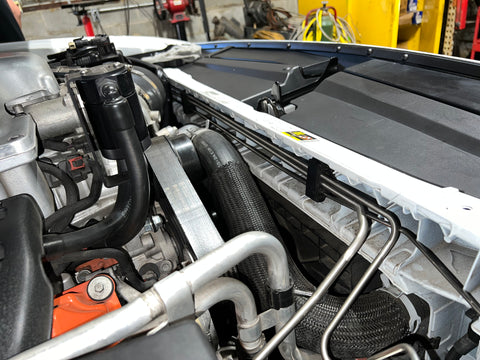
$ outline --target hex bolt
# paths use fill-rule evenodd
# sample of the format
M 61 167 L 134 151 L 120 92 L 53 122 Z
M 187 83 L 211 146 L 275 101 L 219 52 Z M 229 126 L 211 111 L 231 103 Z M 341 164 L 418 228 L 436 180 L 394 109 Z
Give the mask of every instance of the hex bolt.
M 166 273 L 166 274 L 170 273 L 173 269 L 173 264 L 168 260 L 162 260 L 160 264 L 160 270 L 162 273 Z
M 103 301 L 109 298 L 112 294 L 114 290 L 114 283 L 113 279 L 106 275 L 99 275 L 90 280 L 87 286 L 87 293 L 89 297 L 93 300 L 98 301 Z

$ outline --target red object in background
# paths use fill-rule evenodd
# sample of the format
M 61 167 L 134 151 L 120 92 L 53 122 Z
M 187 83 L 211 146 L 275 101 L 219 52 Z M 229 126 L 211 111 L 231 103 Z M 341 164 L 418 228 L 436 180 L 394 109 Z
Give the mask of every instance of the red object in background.
M 190 21 L 190 18 L 186 15 L 185 10 L 189 4 L 189 0 L 163 0 L 162 4 L 169 13 L 170 13 L 171 17 L 170 21 L 173 25 L 179 22 L 185 22 Z
M 94 37 L 95 36 L 92 24 L 90 19 L 88 15 L 86 14 L 82 16 L 82 24 L 83 24 L 86 35 L 86 36 L 90 37 Z
M 476 21 L 475 30 L 473 39 L 471 55 L 471 59 L 475 59 L 476 52 L 480 52 L 480 37 L 479 33 L 480 27 L 480 8 L 479 6 L 477 10 Z
M 164 2 L 165 9 L 171 13 L 172 15 L 176 13 L 184 12 L 188 6 L 189 2 L 188 0 L 168 0 Z
M 113 291 L 109 297 L 101 301 L 95 301 L 88 295 L 87 290 L 88 284 L 96 278 L 76 286 L 64 292 L 58 297 L 54 301 L 52 332 L 52 338 L 60 335 L 105 314 L 121 307 L 121 305 L 113 287 Z M 100 276 L 108 276 L 103 274 Z M 109 277 L 113 283 L 113 279 Z
M 165 20 L 167 16 L 167 11 L 170 15 L 170 22 L 175 26 L 177 34 L 177 38 L 181 40 L 187 40 L 185 28 L 185 22 L 190 21 L 190 18 L 186 15 L 185 11 L 189 5 L 189 0 L 154 0 L 155 9 L 156 13 L 160 20 Z
M 468 0 L 457 0 L 456 7 L 456 16 L 455 23 L 457 30 L 461 30 L 465 29 L 468 9 Z

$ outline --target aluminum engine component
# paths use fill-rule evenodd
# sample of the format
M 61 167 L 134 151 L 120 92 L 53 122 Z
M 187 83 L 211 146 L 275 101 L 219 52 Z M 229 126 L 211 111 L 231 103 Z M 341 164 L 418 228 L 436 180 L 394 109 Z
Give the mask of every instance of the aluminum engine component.
M 4 199 L 8 197 L 23 193 L 31 195 L 38 203 L 45 217 L 53 213 L 54 209 L 53 197 L 43 174 L 38 167 L 36 162 L 37 152 L 37 141 L 35 131 L 35 125 L 32 119 L 29 115 L 21 115 L 11 119 L 3 118 L 0 119 L 0 199 Z
M 48 216 L 54 212 L 54 201 L 43 174 L 39 169 L 35 162 L 37 155 L 37 142 L 34 119 L 24 113 L 24 106 L 38 103 L 59 97 L 59 85 L 47 63 L 40 56 L 30 53 L 1 53 L 0 58 L 0 73 L 2 73 L 2 83 L 0 87 L 0 101 L 4 105 L 0 110 L 0 197 L 4 198 L 22 193 L 27 193 L 34 197 L 41 208 L 44 216 Z M 13 118 L 11 114 L 7 113 L 7 109 L 12 113 L 19 114 Z
M 59 93 L 59 86 L 52 71 L 44 59 L 32 53 L 17 53 L 0 53 L 0 73 L 2 73 L 2 82 L 0 86 L 0 101 L 4 104 L 10 104 L 6 106 L 11 112 L 17 103 L 23 105 L 30 104 L 58 97 Z M 0 111 L 0 119 L 9 118 L 6 111 L 3 107 Z M 14 111 L 20 110 L 18 108 Z
M 222 245 L 223 241 L 191 183 L 168 142 L 164 137 L 154 138 L 151 146 L 145 153 L 157 179 L 162 187 L 175 215 L 183 229 L 184 235 L 191 247 L 195 255 L 199 258 Z
M 69 94 L 67 92 L 63 84 L 60 89 L 60 96 L 56 98 L 24 107 L 24 111 L 32 116 L 37 126 L 39 134 L 42 139 L 49 139 L 54 138 L 74 132 L 76 128 L 80 128 L 81 125 Z
M 174 241 L 170 236 L 163 228 L 162 220 L 160 216 L 153 216 L 147 220 L 143 233 L 142 232 L 123 247 L 128 251 L 135 267 L 144 280 L 157 279 L 161 279 L 165 277 L 175 270 L 179 264 L 179 251 Z

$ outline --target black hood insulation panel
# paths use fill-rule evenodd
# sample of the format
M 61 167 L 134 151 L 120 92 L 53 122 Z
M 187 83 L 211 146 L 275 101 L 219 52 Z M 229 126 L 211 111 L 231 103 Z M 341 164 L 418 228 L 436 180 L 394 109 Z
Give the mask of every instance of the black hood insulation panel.
M 315 90 L 291 101 L 298 107 L 295 111 L 281 117 L 286 121 L 388 166 L 415 177 L 442 187 L 453 187 L 480 198 L 480 116 L 480 107 L 472 97 L 479 93 L 478 81 L 467 76 L 386 60 L 370 59 L 366 56 L 346 54 L 331 54 L 300 51 L 283 51 L 268 49 L 223 48 L 209 53 L 203 58 L 182 68 L 197 80 L 240 100 L 270 89 L 275 81 L 283 82 L 289 69 L 295 66 L 307 66 L 327 59 L 326 55 L 338 56 L 338 72 L 323 80 Z

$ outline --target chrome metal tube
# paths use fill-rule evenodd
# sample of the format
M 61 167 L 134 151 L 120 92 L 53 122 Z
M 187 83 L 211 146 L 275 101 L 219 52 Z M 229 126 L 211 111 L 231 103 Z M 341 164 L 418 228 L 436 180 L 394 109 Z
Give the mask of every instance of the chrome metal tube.
M 234 304 L 238 325 L 247 324 L 257 320 L 258 316 L 253 295 L 248 287 L 238 280 L 230 278 L 218 278 L 200 289 L 194 294 L 195 308 L 195 312 L 199 315 L 209 309 L 214 305 L 222 301 L 232 301 Z
M 261 254 L 265 256 L 270 288 L 279 291 L 285 291 L 290 287 L 287 257 L 282 244 L 272 235 L 262 232 L 247 232 L 232 239 L 180 271 L 173 273 L 153 286 L 162 299 L 164 303 L 169 321 L 175 321 L 194 313 L 193 295 L 203 287 L 225 273 L 240 262 L 254 254 Z
M 153 290 L 149 290 L 132 302 L 116 310 L 72 330 L 66 333 L 23 352 L 10 359 L 13 360 L 65 360 L 74 358 L 109 345 L 125 338 L 144 326 L 152 320 L 162 314 L 164 310 L 161 302 L 157 295 Z
M 411 345 L 405 343 L 401 343 L 374 355 L 368 358 L 367 360 L 382 360 L 387 359 L 393 356 L 401 354 L 407 354 L 411 360 L 420 360 L 419 356 Z
M 249 288 L 239 280 L 223 277 L 215 280 L 203 287 L 194 295 L 195 307 L 195 312 L 198 316 L 209 309 L 214 305 L 222 301 L 231 301 L 234 303 L 237 322 L 238 334 L 239 342 L 247 353 L 253 354 L 257 352 L 264 346 L 265 342 L 262 332 L 260 320 L 257 313 L 255 302 L 253 295 Z
M 150 7 L 154 6 L 153 3 L 144 3 L 140 4 L 132 4 L 128 6 L 119 6 L 115 7 L 103 8 L 98 9 L 99 14 L 100 13 L 105 13 L 121 11 L 137 9 L 145 8 L 146 7 Z
M 400 225 L 398 219 L 385 212 L 385 214 L 391 226 L 391 232 L 387 241 L 361 278 L 329 325 L 322 336 L 321 343 L 321 353 L 323 360 L 331 360 L 328 351 L 328 344 L 331 336 L 334 330 L 338 325 L 350 307 L 360 294 L 365 286 L 377 270 L 397 241 L 399 237 L 399 231 Z
M 282 244 L 273 236 L 263 232 L 254 231 L 239 235 L 230 240 L 220 247 L 214 250 L 197 261 L 180 271 L 190 283 L 192 293 L 196 292 L 211 281 L 222 275 L 246 258 L 254 254 L 261 254 L 265 256 L 268 270 L 269 284 L 270 288 L 276 290 L 284 290 L 288 289 L 290 285 L 288 265 L 286 253 Z
M 277 333 L 273 337 L 259 353 L 253 358 L 256 360 L 261 360 L 266 359 L 269 354 L 284 340 L 303 319 L 315 305 L 326 293 L 329 288 L 356 254 L 364 243 L 369 233 L 369 227 L 367 218 L 365 215 L 365 209 L 362 207 L 352 203 L 356 208 L 359 220 L 360 226 L 358 233 L 354 240 L 335 265 L 313 294 L 307 301 L 290 319 L 281 329 L 277 329 Z

